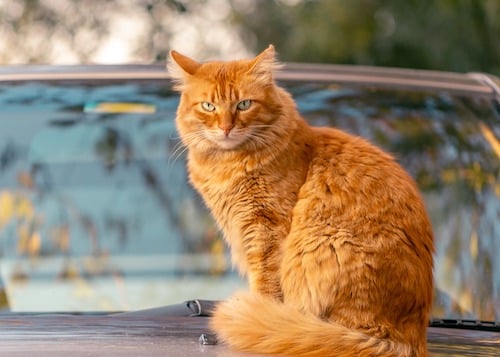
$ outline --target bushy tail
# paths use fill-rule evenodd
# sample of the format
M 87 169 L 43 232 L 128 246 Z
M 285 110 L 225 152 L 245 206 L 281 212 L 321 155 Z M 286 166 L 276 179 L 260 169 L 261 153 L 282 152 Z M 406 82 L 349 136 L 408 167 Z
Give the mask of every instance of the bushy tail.
M 253 353 L 282 354 L 293 356 L 336 356 L 340 357 L 361 356 L 413 356 L 412 350 L 409 345 L 390 340 L 372 337 L 358 331 L 352 330 L 339 324 L 324 321 L 312 315 L 307 315 L 293 309 L 277 301 L 267 298 L 250 294 L 238 294 L 217 306 L 211 321 L 211 326 L 216 332 L 219 339 L 236 349 Z

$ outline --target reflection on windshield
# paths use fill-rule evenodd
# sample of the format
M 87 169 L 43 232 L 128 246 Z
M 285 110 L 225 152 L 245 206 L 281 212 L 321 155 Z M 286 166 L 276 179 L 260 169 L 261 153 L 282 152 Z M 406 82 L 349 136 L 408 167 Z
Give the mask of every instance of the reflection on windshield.
M 223 298 L 245 283 L 230 273 L 225 247 L 218 231 L 202 202 L 187 182 L 183 150 L 179 143 L 174 122 L 177 98 L 163 82 L 137 82 L 110 84 L 67 83 L 63 86 L 35 83 L 4 86 L 0 90 L 0 124 L 0 273 L 11 310 L 117 310 L 145 308 L 195 298 Z M 297 83 L 289 85 L 303 114 L 315 125 L 335 126 L 363 136 L 392 152 L 416 179 L 423 193 L 434 227 L 437 249 L 435 266 L 436 298 L 433 316 L 475 318 L 487 320 L 500 320 L 500 228 L 498 224 L 500 213 L 499 151 L 500 123 L 498 111 L 487 99 L 458 97 L 446 93 L 402 92 Z M 0 293 L 0 307 L 5 304 Z
M 0 182 L 0 253 L 2 257 L 2 273 L 12 299 L 12 308 L 29 292 L 24 282 L 51 283 L 56 279 L 65 283 L 76 279 L 82 283 L 88 279 L 110 281 L 115 289 L 121 289 L 124 279 L 136 277 L 179 277 L 204 274 L 221 275 L 228 270 L 221 238 L 203 205 L 187 182 L 184 162 L 179 152 L 173 114 L 177 105 L 177 96 L 162 96 L 162 86 L 115 86 L 82 88 L 78 86 L 66 88 L 63 97 L 58 97 L 61 88 L 36 84 L 15 88 L 17 96 L 4 99 L 1 121 L 3 129 L 0 134 L 1 171 Z M 135 110 L 85 110 L 87 102 L 116 99 L 123 101 L 120 109 L 124 108 L 123 100 L 144 101 L 143 108 L 150 108 L 153 102 L 157 110 L 137 113 L 137 104 L 124 106 Z M 103 302 L 87 309 L 120 309 L 150 307 L 151 303 L 144 300 L 140 303 Z M 167 292 L 156 299 L 155 304 L 179 302 L 180 297 L 169 297 Z M 73 288 L 77 295 L 92 287 L 80 288 Z M 38 294 L 39 306 L 43 306 L 43 298 Z M 73 309 L 81 310 L 77 304 Z

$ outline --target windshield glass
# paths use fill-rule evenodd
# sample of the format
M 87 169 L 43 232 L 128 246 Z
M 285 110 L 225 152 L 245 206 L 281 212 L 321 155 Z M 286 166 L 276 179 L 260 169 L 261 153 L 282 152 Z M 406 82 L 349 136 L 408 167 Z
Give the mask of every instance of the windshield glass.
M 222 237 L 200 198 L 190 186 L 186 177 L 184 148 L 179 143 L 174 121 L 178 95 L 170 90 L 170 82 L 129 80 L 125 82 L 86 81 L 4 83 L 0 85 L 0 293 L 0 309 L 16 311 L 64 311 L 133 310 L 175 303 L 194 298 L 223 299 L 247 284 L 232 271 Z M 420 185 L 432 221 L 436 239 L 435 270 L 436 292 L 433 317 L 500 320 L 500 227 L 498 223 L 500 214 L 500 143 L 499 107 L 490 98 L 437 92 L 393 90 L 301 81 L 280 83 L 293 93 L 303 115 L 315 126 L 334 126 L 365 137 L 394 154 Z

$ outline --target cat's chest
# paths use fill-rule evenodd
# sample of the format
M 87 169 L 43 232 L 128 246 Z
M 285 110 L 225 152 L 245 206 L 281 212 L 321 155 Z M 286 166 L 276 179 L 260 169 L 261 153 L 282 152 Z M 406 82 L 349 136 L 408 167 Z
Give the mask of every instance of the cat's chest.
M 238 206 L 242 204 L 249 204 L 260 200 L 265 199 L 266 193 L 270 193 L 268 179 L 263 175 L 255 174 L 251 175 L 237 174 L 229 172 L 214 172 L 208 173 L 203 170 L 197 171 L 193 169 L 190 173 L 192 183 L 201 194 L 209 206 L 213 209 L 226 207 L 229 212 L 229 208 Z
M 193 166 L 190 170 L 190 179 L 194 186 L 200 193 L 214 215 L 220 222 L 230 220 L 238 216 L 246 216 L 265 211 L 283 212 L 292 209 L 296 183 L 290 181 L 286 171 L 277 172 L 269 169 L 256 170 L 252 172 L 236 171 L 231 169 L 210 171 Z

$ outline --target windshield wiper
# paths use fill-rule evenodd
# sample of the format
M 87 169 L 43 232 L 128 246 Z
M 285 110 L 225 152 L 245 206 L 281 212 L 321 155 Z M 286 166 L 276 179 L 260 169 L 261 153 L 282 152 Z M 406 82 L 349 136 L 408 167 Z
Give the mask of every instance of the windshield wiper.
M 499 322 L 463 319 L 431 319 L 429 326 L 431 327 L 450 328 L 462 329 L 487 331 L 500 332 L 500 324 Z

